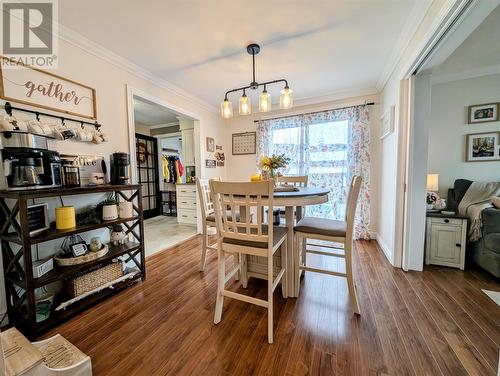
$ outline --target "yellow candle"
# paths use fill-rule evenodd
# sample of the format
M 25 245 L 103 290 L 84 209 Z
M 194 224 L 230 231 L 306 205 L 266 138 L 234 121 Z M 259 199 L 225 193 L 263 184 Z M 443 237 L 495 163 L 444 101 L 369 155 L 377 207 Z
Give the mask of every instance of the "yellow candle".
M 73 206 L 64 206 L 55 208 L 56 218 L 56 230 L 65 230 L 70 229 L 76 227 L 75 210 Z
M 262 178 L 261 174 L 253 174 L 252 176 L 251 174 L 250 180 L 253 182 L 257 182 L 262 180 Z

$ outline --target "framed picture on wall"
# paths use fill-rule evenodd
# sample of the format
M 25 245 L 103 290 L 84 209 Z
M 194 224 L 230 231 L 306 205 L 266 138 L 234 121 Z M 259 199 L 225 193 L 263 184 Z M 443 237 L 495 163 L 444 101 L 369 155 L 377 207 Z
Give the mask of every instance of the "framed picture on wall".
M 499 139 L 500 133 L 497 132 L 485 133 L 470 134 L 466 135 L 466 162 L 489 161 L 499 161 L 500 159 L 499 153 L 500 145 Z
M 393 105 L 394 106 L 390 106 L 390 108 L 386 110 L 380 119 L 381 120 L 381 124 L 380 139 L 383 139 L 389 135 L 394 132 L 394 124 L 395 106 Z
M 468 107 L 468 123 L 473 124 L 489 122 L 495 122 L 499 120 L 498 113 L 499 103 L 492 103 L 488 104 L 474 105 Z
M 212 154 L 215 150 L 215 143 L 214 138 L 208 137 L 206 137 L 206 151 L 208 152 L 212 152 Z

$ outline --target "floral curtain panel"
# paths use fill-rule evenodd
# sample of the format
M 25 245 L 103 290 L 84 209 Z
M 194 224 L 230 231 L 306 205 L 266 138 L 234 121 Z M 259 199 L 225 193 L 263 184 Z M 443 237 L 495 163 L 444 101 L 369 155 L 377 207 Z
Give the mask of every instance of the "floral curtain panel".
M 284 154 L 292 160 L 286 170 L 282 171 L 285 175 L 309 175 L 309 187 L 330 188 L 329 202 L 325 204 L 306 207 L 306 215 L 340 220 L 344 220 L 348 192 L 347 188 L 353 175 L 358 175 L 362 177 L 362 182 L 355 222 L 355 239 L 369 239 L 370 209 L 370 153 L 369 112 L 368 106 L 357 106 L 348 108 L 260 121 L 257 130 L 257 160 L 263 155 Z

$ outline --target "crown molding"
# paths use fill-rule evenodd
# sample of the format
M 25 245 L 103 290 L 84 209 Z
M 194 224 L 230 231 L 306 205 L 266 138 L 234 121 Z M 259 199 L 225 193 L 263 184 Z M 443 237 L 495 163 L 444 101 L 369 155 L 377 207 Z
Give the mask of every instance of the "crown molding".
M 294 107 L 313 105 L 329 102 L 337 101 L 351 98 L 367 96 L 372 95 L 377 95 L 381 92 L 377 88 L 373 87 L 362 87 L 360 88 L 334 91 L 318 96 L 302 98 L 297 98 L 294 102 Z
M 418 28 L 430 7 L 433 1 L 434 0 L 416 0 L 413 7 L 402 31 L 399 36 L 397 41 L 386 64 L 384 69 L 379 77 L 375 86 L 378 92 L 382 91 L 387 82 L 403 55 Z
M 475 78 L 492 75 L 500 74 L 500 65 L 493 65 L 484 67 L 472 69 L 460 72 L 453 73 L 447 74 L 431 74 L 431 84 L 433 85 L 445 83 L 450 82 L 463 80 Z
M 107 49 L 101 45 L 92 41 L 73 30 L 59 23 L 59 38 L 69 43 L 78 48 L 120 68 L 165 90 L 175 95 L 183 98 L 210 112 L 217 113 L 218 109 L 214 106 L 190 93 L 155 75 L 151 72 L 125 58 Z

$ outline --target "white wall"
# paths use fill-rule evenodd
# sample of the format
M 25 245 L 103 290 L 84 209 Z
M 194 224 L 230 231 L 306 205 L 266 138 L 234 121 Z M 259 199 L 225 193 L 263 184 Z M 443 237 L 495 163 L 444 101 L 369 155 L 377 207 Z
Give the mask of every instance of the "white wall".
M 446 198 L 448 188 L 453 187 L 454 179 L 463 178 L 482 181 L 500 181 L 500 161 L 490 162 L 465 162 L 466 134 L 486 132 L 500 132 L 500 121 L 476 125 L 467 125 L 467 106 L 478 104 L 496 102 L 500 101 L 500 74 L 486 76 L 432 85 L 431 117 L 429 147 L 428 172 L 439 174 L 439 194 Z
M 376 235 L 377 224 L 379 177 L 380 154 L 379 127 L 380 122 L 379 99 L 378 95 L 368 95 L 366 96 L 349 98 L 333 101 L 301 106 L 296 106 L 292 109 L 287 111 L 278 110 L 263 114 L 258 112 L 247 116 L 240 116 L 236 114 L 233 118 L 224 121 L 224 126 L 227 130 L 226 135 L 226 144 L 228 150 L 226 154 L 226 169 L 227 179 L 235 181 L 249 181 L 250 175 L 257 171 L 257 155 L 231 155 L 232 139 L 232 133 L 251 132 L 256 131 L 256 125 L 255 120 L 265 119 L 331 109 L 348 106 L 361 103 L 365 101 L 370 102 L 375 102 L 375 105 L 370 107 L 370 115 L 371 119 L 370 123 L 371 145 L 371 169 L 370 173 L 371 179 L 371 217 L 370 230 L 373 235 Z
M 409 43 L 402 53 L 399 61 L 385 84 L 381 94 L 381 100 L 382 104 L 381 113 L 386 112 L 393 104 L 395 108 L 395 132 L 383 140 L 380 153 L 381 161 L 379 200 L 377 239 L 389 261 L 394 265 L 398 258 L 396 253 L 401 251 L 401 245 L 396 243 L 396 236 L 394 219 L 396 215 L 396 180 L 398 168 L 398 162 L 402 157 L 401 151 L 398 150 L 398 137 L 401 130 L 400 117 L 402 110 L 400 103 L 400 82 L 408 75 L 408 70 L 428 41 L 443 15 L 454 1 L 448 0 L 433 0 L 428 10 Z
M 217 143 L 225 145 L 224 131 L 218 114 L 208 109 L 206 105 L 182 93 L 178 93 L 164 85 L 156 84 L 131 72 L 131 65 L 125 68 L 106 56 L 100 51 L 93 50 L 87 47 L 83 48 L 60 38 L 59 43 L 59 67 L 54 73 L 90 86 L 96 89 L 98 121 L 102 124 L 102 131 L 108 135 L 110 141 L 97 145 L 70 141 L 56 142 L 56 149 L 62 153 L 83 154 L 97 154 L 107 156 L 116 151 L 130 152 L 129 147 L 127 117 L 127 98 L 126 89 L 127 85 L 161 99 L 191 113 L 197 114 L 200 126 L 199 135 L 203 140 L 207 136 L 215 138 Z M 201 163 L 201 177 L 225 176 L 225 168 L 207 169 Z M 3 278 L 0 267 L 0 316 L 5 310 L 5 294 L 3 290 Z M 55 252 L 60 245 L 60 241 L 49 245 Z M 71 204 L 78 205 L 78 203 L 67 199 Z M 203 158 L 205 150 L 201 151 Z

